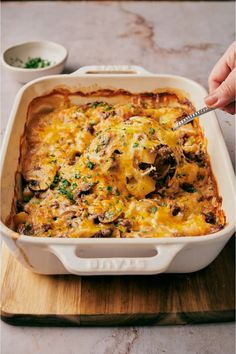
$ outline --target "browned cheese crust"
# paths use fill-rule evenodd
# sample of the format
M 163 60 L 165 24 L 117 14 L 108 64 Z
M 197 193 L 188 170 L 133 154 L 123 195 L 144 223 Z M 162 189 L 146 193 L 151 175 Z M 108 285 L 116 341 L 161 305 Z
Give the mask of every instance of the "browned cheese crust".
M 14 201 L 12 208 L 12 221 L 14 230 L 22 234 L 40 237 L 62 237 L 66 238 L 89 237 L 164 237 L 197 236 L 213 233 L 224 227 L 225 219 L 207 151 L 207 144 L 197 119 L 174 132 L 173 127 L 175 122 L 194 111 L 194 107 L 183 92 L 169 89 L 164 89 L 149 93 L 132 94 L 125 91 L 102 90 L 86 94 L 81 92 L 71 93 L 65 90 L 57 90 L 48 95 L 34 99 L 29 106 L 25 130 L 21 140 L 21 153 L 17 175 Z M 82 104 L 73 103 L 75 98 L 80 99 Z

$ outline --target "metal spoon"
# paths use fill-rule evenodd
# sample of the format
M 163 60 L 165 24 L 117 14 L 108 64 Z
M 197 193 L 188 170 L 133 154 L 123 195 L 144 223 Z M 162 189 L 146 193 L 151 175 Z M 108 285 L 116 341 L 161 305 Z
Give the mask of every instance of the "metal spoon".
M 186 117 L 185 117 L 176 123 L 173 128 L 174 131 L 181 127 L 181 126 L 186 124 L 193 120 L 195 118 L 199 116 L 209 112 L 215 109 L 216 108 L 205 107 L 191 114 Z

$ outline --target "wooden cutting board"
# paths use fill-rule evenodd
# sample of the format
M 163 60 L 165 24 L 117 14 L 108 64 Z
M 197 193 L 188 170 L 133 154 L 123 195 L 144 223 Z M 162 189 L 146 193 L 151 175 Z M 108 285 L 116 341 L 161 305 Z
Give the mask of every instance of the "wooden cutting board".
M 100 325 L 104 326 L 113 325 L 153 325 L 199 323 L 209 322 L 230 321 L 234 320 L 234 239 L 233 237 L 223 251 L 212 264 L 203 270 L 190 274 L 166 274 L 151 276 L 117 276 L 101 277 L 53 276 L 37 275 L 22 267 L 9 253 L 5 245 L 3 249 L 2 292 L 1 316 L 3 320 L 11 324 L 18 325 L 66 325 L 79 326 Z

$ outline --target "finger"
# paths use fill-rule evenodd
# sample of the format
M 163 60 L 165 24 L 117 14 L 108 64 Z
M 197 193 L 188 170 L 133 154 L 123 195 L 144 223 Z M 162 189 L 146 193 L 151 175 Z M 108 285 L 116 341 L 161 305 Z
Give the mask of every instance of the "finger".
M 222 110 L 228 113 L 233 115 L 234 113 L 235 115 L 236 109 L 236 103 L 234 102 L 230 104 L 223 108 Z
M 226 106 L 234 101 L 235 101 L 235 87 L 236 69 L 234 69 L 221 84 L 218 88 L 205 98 L 205 101 L 206 105 L 211 107 L 218 108 L 226 107 Z
M 208 80 L 209 90 L 210 93 L 216 90 L 220 85 L 227 77 L 230 74 L 231 70 L 227 63 L 225 56 L 226 55 L 223 55 L 213 68 Z
M 209 91 L 212 92 L 224 81 L 231 71 L 235 68 L 235 64 L 236 42 L 235 42 L 231 44 L 231 45 L 226 51 L 224 54 L 215 65 L 212 70 L 208 81 L 209 87 Z

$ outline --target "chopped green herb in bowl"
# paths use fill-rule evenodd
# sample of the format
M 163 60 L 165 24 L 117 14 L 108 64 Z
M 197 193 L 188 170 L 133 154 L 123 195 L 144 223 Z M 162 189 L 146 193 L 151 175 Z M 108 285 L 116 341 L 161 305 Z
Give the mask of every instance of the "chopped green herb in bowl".
M 8 70 L 11 76 L 16 80 L 21 83 L 25 83 L 43 76 L 60 74 L 63 70 L 68 54 L 67 49 L 57 43 L 46 41 L 33 41 L 31 42 L 26 42 L 10 47 L 3 52 L 2 57 L 2 63 L 6 70 Z
M 27 61 L 25 62 L 23 67 L 26 68 L 30 69 L 33 68 L 42 68 L 47 67 L 51 65 L 51 61 L 47 60 L 48 59 L 43 59 L 39 57 L 31 58 L 29 57 Z

